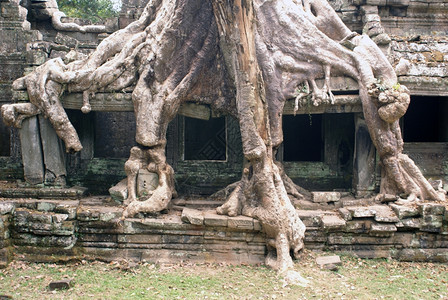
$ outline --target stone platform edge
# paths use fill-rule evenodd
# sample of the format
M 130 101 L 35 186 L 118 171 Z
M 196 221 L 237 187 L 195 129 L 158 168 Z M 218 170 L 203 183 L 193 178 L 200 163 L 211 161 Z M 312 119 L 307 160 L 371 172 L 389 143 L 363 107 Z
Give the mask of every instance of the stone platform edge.
M 245 264 L 263 264 L 266 250 L 264 234 L 258 221 L 244 216 L 230 217 L 217 215 L 213 210 L 200 210 L 188 208 L 151 218 L 132 218 L 121 220 L 122 208 L 116 205 L 96 203 L 87 205 L 81 200 L 0 199 L 0 267 L 5 267 L 14 259 L 39 262 L 59 262 L 84 259 L 111 261 L 119 260 L 142 261 L 157 263 L 194 262 Z M 448 262 L 448 211 L 445 204 L 426 203 L 410 206 L 401 206 L 393 204 L 351 205 L 332 210 L 299 210 L 299 215 L 307 227 L 305 238 L 305 248 L 312 250 L 327 250 L 367 258 L 393 258 L 406 261 Z

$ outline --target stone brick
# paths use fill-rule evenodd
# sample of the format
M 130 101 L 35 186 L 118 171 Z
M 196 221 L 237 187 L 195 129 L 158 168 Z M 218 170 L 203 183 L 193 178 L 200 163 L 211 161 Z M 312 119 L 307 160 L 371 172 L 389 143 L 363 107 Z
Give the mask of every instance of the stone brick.
M 22 126 L 20 130 L 20 136 L 22 155 L 22 160 L 24 167 L 24 176 L 27 182 L 31 184 L 39 184 L 44 182 L 44 171 L 43 156 L 40 139 L 40 136 L 38 128 L 38 122 L 37 117 L 26 118 L 22 123 Z
M 389 194 L 382 194 L 379 199 L 382 203 L 385 203 L 397 201 L 399 198 L 398 196 L 391 194 L 393 195 Z
M 0 202 L 0 215 L 2 215 L 9 214 L 14 212 L 15 206 L 13 203 L 7 202 Z
M 49 287 L 48 285 L 49 290 L 53 291 L 54 290 L 62 290 L 69 289 L 73 286 L 74 282 L 74 280 L 72 279 L 66 279 L 62 280 L 50 282 Z
M 37 209 L 38 211 L 42 211 L 47 212 L 54 211 L 56 204 L 55 203 L 45 202 L 38 202 L 37 205 Z
M 161 235 L 151 234 L 137 234 L 133 235 L 119 235 L 118 238 L 118 242 L 121 243 L 131 243 L 140 244 L 138 243 L 147 244 L 158 244 L 162 243 L 162 237 Z M 114 241 L 110 238 L 116 235 L 100 235 L 103 236 L 105 241 Z M 88 240 L 91 240 L 91 238 L 97 239 L 98 239 L 98 235 L 94 234 L 95 235 L 89 235 L 92 237 Z M 82 239 L 85 240 L 84 236 Z
M 431 232 L 440 232 L 443 225 L 443 216 L 441 215 L 427 215 L 422 217 L 421 222 L 420 230 L 422 231 Z
M 389 205 L 394 211 L 399 218 L 400 219 L 415 217 L 420 215 L 420 213 L 417 207 L 411 206 L 399 205 L 393 204 L 389 204 Z
M 417 204 L 420 214 L 424 216 L 429 215 L 444 215 L 446 208 L 443 204 L 433 203 L 420 203 L 418 204 Z
M 421 225 L 421 219 L 419 218 L 408 218 L 400 221 L 395 224 L 397 228 L 399 228 L 407 230 L 411 229 L 412 230 L 419 229 Z
M 376 210 L 371 206 L 363 207 L 365 206 L 361 206 L 355 207 L 357 206 L 353 207 L 347 207 L 347 208 L 351 213 L 354 219 L 355 218 L 359 218 L 374 217 L 376 213 Z
M 65 187 L 66 184 L 65 179 L 67 172 L 65 164 L 65 154 L 62 143 L 52 125 L 48 119 L 41 115 L 38 117 L 39 121 L 39 127 L 44 158 L 44 162 L 46 170 L 45 179 L 45 183 L 51 185 L 61 187 Z
M 228 217 L 223 215 L 219 215 L 214 211 L 208 211 L 204 213 L 204 224 L 207 226 L 211 226 L 216 227 L 214 226 L 223 227 L 227 227 L 228 221 Z
M 372 221 L 368 220 L 351 220 L 353 221 L 348 221 L 346 225 L 345 232 L 358 233 L 366 233 L 370 231 L 370 226 L 371 228 Z
M 75 221 L 64 221 L 64 222 L 53 224 L 51 231 L 51 234 L 58 236 L 67 236 L 74 235 L 76 231 Z
M 312 192 L 312 198 L 313 202 L 319 203 L 338 202 L 341 198 L 341 194 L 338 192 Z
M 204 216 L 202 212 L 200 211 L 188 208 L 184 208 L 182 212 L 181 220 L 184 222 L 189 223 L 193 225 L 203 225 L 204 223 Z
M 138 196 L 144 196 L 152 191 L 154 191 L 157 187 L 159 183 L 159 179 L 157 174 L 149 171 L 145 169 L 140 169 L 138 173 L 137 180 L 137 192 Z
M 391 208 L 387 206 L 383 206 L 381 207 L 377 207 L 374 219 L 378 222 L 393 223 L 399 222 L 399 218 L 397 216 Z
M 259 220 L 253 219 L 254 230 L 256 231 L 260 231 L 262 230 L 262 226 L 260 221 Z
M 317 210 L 297 210 L 299 217 L 305 225 L 307 227 L 320 227 L 322 223 L 322 216 L 326 213 L 325 211 Z
M 372 223 L 369 234 L 375 236 L 387 236 L 392 234 L 397 231 L 397 227 L 395 225 L 391 224 L 384 224 Z
M 320 230 L 309 230 L 308 227 L 305 233 L 305 237 L 304 239 L 305 243 L 310 242 L 314 242 L 325 243 L 327 240 L 327 234 L 323 232 Z
M 346 221 L 340 217 L 336 215 L 324 215 L 322 218 L 322 226 L 324 230 L 331 231 L 341 230 L 341 229 L 345 228 L 346 224 Z
M 352 216 L 350 212 L 350 211 L 345 208 L 339 208 L 339 210 L 338 210 L 340 214 L 345 221 L 349 221 L 352 220 Z
M 72 220 L 76 218 L 77 208 L 77 207 L 79 203 L 78 201 L 72 201 L 72 204 L 64 204 L 62 203 L 55 206 L 54 212 L 57 213 L 67 214 L 68 216 L 68 220 Z
M 339 268 L 337 267 L 343 265 L 339 256 L 322 256 L 316 258 L 316 263 L 322 268 L 335 271 Z
M 47 224 L 51 224 L 52 222 L 52 215 L 50 214 L 39 212 L 31 212 L 28 218 L 29 223 L 30 222 L 33 222 Z
M 406 261 L 410 261 L 421 262 L 430 261 L 444 263 L 448 263 L 448 251 L 445 249 L 412 249 L 408 248 L 404 249 L 398 250 L 395 256 L 399 260 Z
M 239 216 L 235 217 L 229 217 L 228 220 L 228 226 L 229 228 L 233 228 L 245 230 L 253 230 L 254 228 L 254 226 L 253 219 L 245 216 Z
M 119 203 L 121 203 L 126 199 L 127 199 L 128 194 L 127 187 L 127 178 L 124 179 L 120 181 L 120 182 L 109 189 L 109 193 L 113 200 Z

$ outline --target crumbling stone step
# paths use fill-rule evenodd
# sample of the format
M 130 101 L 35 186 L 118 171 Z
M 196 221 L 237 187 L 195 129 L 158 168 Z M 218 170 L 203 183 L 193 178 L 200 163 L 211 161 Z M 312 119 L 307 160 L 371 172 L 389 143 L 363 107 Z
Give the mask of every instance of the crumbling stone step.
M 399 222 L 399 219 L 393 210 L 389 206 L 383 205 L 375 205 L 373 206 L 353 206 L 345 207 L 351 214 L 353 218 L 374 218 L 374 220 L 378 222 L 389 223 L 394 223 Z
M 261 225 L 259 221 L 250 217 L 242 216 L 231 217 L 219 215 L 213 210 L 202 211 L 194 209 L 188 208 L 184 208 L 182 212 L 181 219 L 185 223 L 201 226 L 205 225 L 212 226 L 226 227 L 231 228 L 243 230 L 254 231 L 261 231 Z
M 173 198 L 172 203 L 175 208 L 179 206 L 179 209 L 184 207 L 194 209 L 215 209 L 220 206 L 224 204 L 224 201 L 205 199 L 185 199 L 181 198 L 179 199 L 174 199 Z
M 0 197 L 7 198 L 26 198 L 49 199 L 79 199 L 87 195 L 87 188 L 82 187 L 62 188 L 19 188 L 12 188 L 0 189 Z

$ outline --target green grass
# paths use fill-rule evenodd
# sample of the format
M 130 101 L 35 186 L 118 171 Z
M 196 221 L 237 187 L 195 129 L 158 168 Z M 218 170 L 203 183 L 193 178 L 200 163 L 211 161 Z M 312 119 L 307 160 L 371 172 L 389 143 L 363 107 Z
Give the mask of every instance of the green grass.
M 0 293 L 12 296 L 16 299 L 195 299 L 448 299 L 448 266 L 441 264 L 419 263 L 405 263 L 392 260 L 363 260 L 347 257 L 342 257 L 343 264 L 337 272 L 319 269 L 315 262 L 316 253 L 306 252 L 301 260 L 296 263 L 296 268 L 302 275 L 310 280 L 309 287 L 284 286 L 283 280 L 273 271 L 264 267 L 199 264 L 191 264 L 164 266 L 158 266 L 151 264 L 141 264 L 133 268 L 129 268 L 120 263 L 82 262 L 65 265 L 28 263 L 16 261 L 7 268 L 0 271 Z M 74 279 L 74 285 L 70 290 L 56 291 L 49 291 L 48 286 L 51 281 L 67 278 Z

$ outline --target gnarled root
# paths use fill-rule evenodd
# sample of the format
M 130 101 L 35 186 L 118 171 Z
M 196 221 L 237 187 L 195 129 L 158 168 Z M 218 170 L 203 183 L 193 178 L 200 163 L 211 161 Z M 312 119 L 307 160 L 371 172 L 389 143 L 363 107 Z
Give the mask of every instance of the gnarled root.
M 232 217 L 236 216 L 241 215 L 243 206 L 242 200 L 245 200 L 244 192 L 248 184 L 248 179 L 249 169 L 245 168 L 243 171 L 243 175 L 241 181 L 237 182 L 235 187 L 227 198 L 225 203 L 221 206 L 216 209 L 217 213 L 221 215 L 227 215 Z
M 274 161 L 274 162 L 279 170 L 279 172 L 286 190 L 288 195 L 291 200 L 299 200 L 310 199 L 311 197 L 311 193 L 305 189 L 295 184 L 291 178 L 287 175 L 285 171 L 282 163 L 278 161 Z
M 174 183 L 174 172 L 171 166 L 167 164 L 164 152 L 164 147 L 149 148 L 145 151 L 138 147 L 134 147 L 131 151 L 131 157 L 127 162 L 125 167 L 128 177 L 128 199 L 124 202 L 127 206 L 123 213 L 123 218 L 131 217 L 138 213 L 157 213 L 167 208 L 172 198 L 176 196 L 176 193 Z M 144 163 L 149 161 L 145 168 L 151 172 L 157 173 L 159 180 L 157 188 L 149 195 L 140 199 L 136 199 L 136 178 L 138 171 Z
M 305 226 L 299 217 L 296 210 L 288 197 L 279 168 L 274 164 L 263 159 L 255 162 L 249 167 L 245 168 L 242 179 L 225 204 L 217 209 L 218 214 L 227 214 L 231 216 L 237 215 L 241 208 L 241 214 L 258 219 L 261 223 L 267 238 L 268 255 L 265 264 L 285 275 L 293 269 L 293 262 L 290 253 L 291 249 L 296 259 L 304 244 L 303 242 L 305 230 Z
M 445 201 L 445 193 L 435 190 L 422 174 L 418 167 L 415 164 L 407 155 L 401 153 L 397 155 L 388 157 L 382 159 L 383 170 L 382 175 L 381 194 L 405 194 L 408 201 L 415 201 L 418 197 L 420 200 L 431 199 L 438 201 Z
M 406 87 L 402 85 L 398 85 L 394 88 L 388 88 L 383 91 L 379 91 L 378 87 L 374 85 L 368 90 L 370 95 L 377 99 L 378 109 L 378 114 L 381 119 L 387 123 L 391 124 L 400 119 L 404 115 L 407 110 L 410 103 L 410 92 Z
M 25 118 L 31 117 L 35 115 L 40 114 L 40 111 L 38 107 L 31 103 L 17 103 L 15 104 L 6 104 L 1 107 L 1 112 L 4 123 L 8 126 L 12 126 L 17 128 L 21 128 L 22 122 Z

